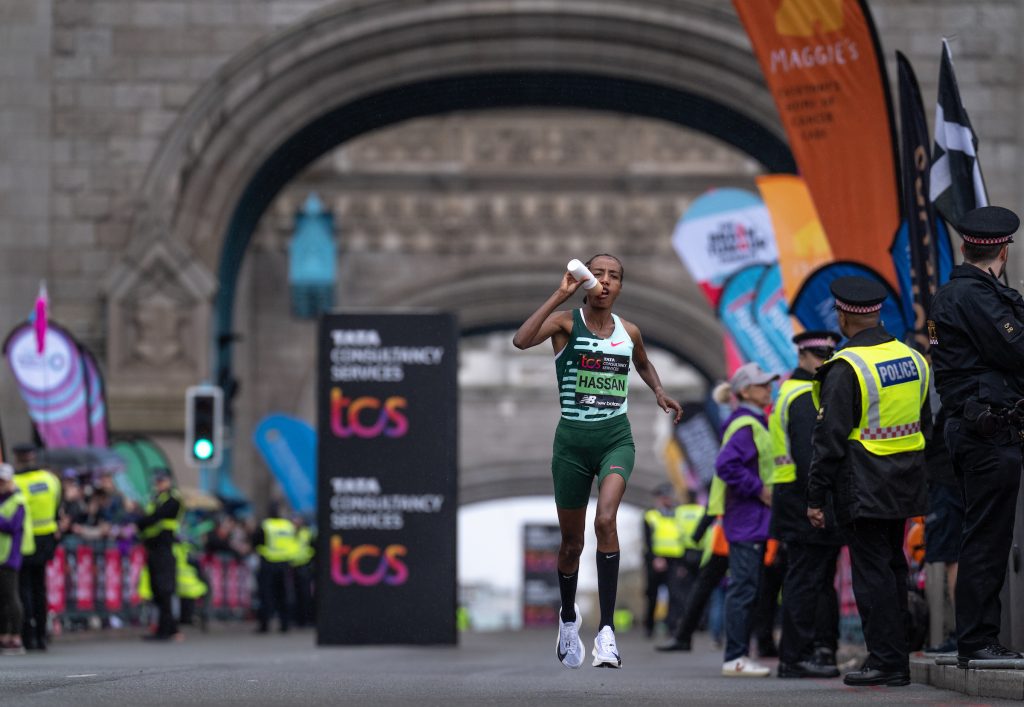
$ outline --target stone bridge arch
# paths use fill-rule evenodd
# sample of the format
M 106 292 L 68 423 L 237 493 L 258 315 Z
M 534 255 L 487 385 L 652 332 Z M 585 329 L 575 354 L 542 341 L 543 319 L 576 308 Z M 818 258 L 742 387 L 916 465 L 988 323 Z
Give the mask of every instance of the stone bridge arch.
M 192 331 L 212 330 L 211 337 L 190 340 L 192 368 L 175 373 L 183 386 L 205 376 L 222 383 L 231 377 L 231 340 L 236 282 L 248 242 L 267 204 L 301 170 L 326 151 L 362 133 L 416 117 L 457 110 L 515 106 L 555 106 L 617 111 L 670 121 L 708 133 L 754 157 L 770 171 L 793 171 L 793 161 L 748 41 L 730 5 L 717 0 L 599 0 L 568 3 L 492 0 L 343 0 L 254 45 L 229 62 L 199 90 L 163 140 L 137 196 L 130 252 L 112 280 L 123 281 L 126 271 L 143 283 L 154 273 L 193 272 L 183 289 Z M 657 272 L 631 272 L 629 287 L 638 295 L 622 313 L 635 319 L 653 341 L 682 355 L 708 377 L 721 373 L 721 350 L 713 318 L 693 301 L 692 283 L 659 281 Z M 425 287 L 433 276 L 393 286 L 383 283 L 375 299 L 381 306 L 418 304 L 451 307 L 468 327 L 514 321 L 547 285 L 530 273 L 555 265 L 524 253 L 485 289 L 505 298 L 500 303 L 483 296 L 466 303 L 457 296 L 473 273 L 454 273 L 443 288 Z M 112 290 L 108 305 L 111 374 L 128 383 L 148 377 L 146 369 L 116 371 L 117 361 L 129 359 L 130 337 L 116 334 L 131 329 L 133 289 Z M 166 406 L 181 404 L 179 390 L 167 394 Z

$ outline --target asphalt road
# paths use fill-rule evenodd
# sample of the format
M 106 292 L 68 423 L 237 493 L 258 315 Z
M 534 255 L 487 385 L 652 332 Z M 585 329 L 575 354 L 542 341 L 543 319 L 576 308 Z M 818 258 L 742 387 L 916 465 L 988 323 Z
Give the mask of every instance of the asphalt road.
M 405 705 L 551 705 L 567 699 L 583 707 L 596 704 L 626 705 L 735 704 L 757 705 L 904 704 L 979 704 L 979 699 L 920 685 L 897 688 L 848 689 L 838 680 L 793 680 L 720 677 L 721 653 L 699 641 L 693 654 L 660 654 L 636 632 L 619 636 L 624 666 L 620 671 L 585 666 L 577 670 L 562 669 L 554 654 L 554 634 L 550 631 L 464 634 L 458 647 L 315 647 L 311 631 L 256 636 L 249 627 L 216 628 L 208 634 L 190 633 L 183 643 L 154 645 L 140 641 L 132 631 L 62 639 L 47 653 L 0 658 L 0 705 L 124 706 L 145 705 Z M 583 628 L 588 643 L 593 635 Z

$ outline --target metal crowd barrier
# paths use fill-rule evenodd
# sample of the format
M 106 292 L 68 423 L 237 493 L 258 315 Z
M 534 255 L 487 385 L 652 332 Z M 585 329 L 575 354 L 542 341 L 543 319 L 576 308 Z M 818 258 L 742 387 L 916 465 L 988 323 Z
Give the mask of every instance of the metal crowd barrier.
M 61 542 L 46 569 L 48 603 L 55 630 L 136 624 L 142 620 L 146 603 L 139 595 L 139 578 L 146 561 L 146 551 L 140 543 L 108 540 L 96 541 L 66 536 Z M 246 563 L 229 554 L 206 554 L 199 559 L 208 590 L 205 600 L 208 617 L 219 620 L 240 620 L 250 617 L 255 586 L 253 574 Z

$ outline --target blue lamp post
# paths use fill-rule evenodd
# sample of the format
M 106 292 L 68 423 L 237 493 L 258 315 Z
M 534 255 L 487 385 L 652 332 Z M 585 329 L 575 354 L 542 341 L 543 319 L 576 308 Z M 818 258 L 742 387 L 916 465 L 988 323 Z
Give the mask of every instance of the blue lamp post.
M 289 246 L 289 280 L 291 296 L 291 311 L 294 316 L 307 319 L 316 319 L 322 313 L 330 310 L 334 303 L 334 288 L 336 280 L 336 246 L 334 240 L 334 216 L 325 210 L 323 203 L 315 193 L 309 195 L 296 217 L 294 234 Z

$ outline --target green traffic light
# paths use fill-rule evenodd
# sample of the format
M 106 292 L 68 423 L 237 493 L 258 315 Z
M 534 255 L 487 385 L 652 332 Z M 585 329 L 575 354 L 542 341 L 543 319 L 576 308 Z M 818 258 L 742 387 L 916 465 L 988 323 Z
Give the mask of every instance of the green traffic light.
M 196 440 L 193 446 L 193 453 L 196 458 L 204 461 L 212 458 L 214 451 L 214 446 L 211 440 L 205 438 L 201 438 Z

